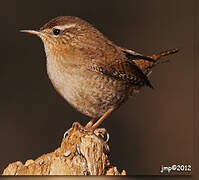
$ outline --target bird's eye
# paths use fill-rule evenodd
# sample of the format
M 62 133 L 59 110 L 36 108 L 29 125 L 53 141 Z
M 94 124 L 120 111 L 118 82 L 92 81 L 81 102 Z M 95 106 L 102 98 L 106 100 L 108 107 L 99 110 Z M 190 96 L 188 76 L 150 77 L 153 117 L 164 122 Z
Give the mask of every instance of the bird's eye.
M 53 32 L 54 35 L 59 35 L 60 33 L 60 29 L 54 29 Z

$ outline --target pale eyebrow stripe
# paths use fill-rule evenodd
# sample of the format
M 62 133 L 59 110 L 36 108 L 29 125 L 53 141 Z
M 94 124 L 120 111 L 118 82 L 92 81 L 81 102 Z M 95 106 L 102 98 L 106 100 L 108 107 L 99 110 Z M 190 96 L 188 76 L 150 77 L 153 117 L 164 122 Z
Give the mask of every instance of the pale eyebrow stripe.
M 53 28 L 63 30 L 69 28 L 76 27 L 76 24 L 67 24 L 65 25 L 60 26 L 56 26 Z

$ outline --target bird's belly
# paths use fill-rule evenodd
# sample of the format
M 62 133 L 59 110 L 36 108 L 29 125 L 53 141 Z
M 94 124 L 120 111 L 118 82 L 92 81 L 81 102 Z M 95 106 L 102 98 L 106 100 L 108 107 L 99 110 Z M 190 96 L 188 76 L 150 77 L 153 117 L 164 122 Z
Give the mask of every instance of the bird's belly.
M 127 86 L 124 81 L 113 80 L 113 79 L 109 77 L 99 73 L 86 70 L 82 70 L 78 69 L 78 74 L 76 70 L 72 71 L 70 68 L 70 73 L 66 72 L 61 72 L 57 71 L 56 73 L 51 73 L 48 69 L 48 74 L 53 84 L 56 89 L 68 102 L 70 104 L 76 109 L 82 113 L 88 116 L 95 118 L 102 116 L 108 109 L 112 108 L 116 108 L 123 102 L 127 99 Z

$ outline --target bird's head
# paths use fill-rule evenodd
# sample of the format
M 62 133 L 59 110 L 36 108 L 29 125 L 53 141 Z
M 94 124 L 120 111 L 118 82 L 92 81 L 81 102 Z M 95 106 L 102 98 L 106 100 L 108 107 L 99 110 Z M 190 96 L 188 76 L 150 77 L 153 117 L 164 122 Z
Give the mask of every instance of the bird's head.
M 53 51 L 59 52 L 63 51 L 67 48 L 72 47 L 80 47 L 84 44 L 87 43 L 88 45 L 88 41 L 95 43 L 96 42 L 95 38 L 99 38 L 102 34 L 90 24 L 87 22 L 79 18 L 70 16 L 61 16 L 55 18 L 51 20 L 43 26 L 37 31 L 33 30 L 21 30 L 21 32 L 32 34 L 39 36 L 42 40 L 44 44 L 46 52 Z

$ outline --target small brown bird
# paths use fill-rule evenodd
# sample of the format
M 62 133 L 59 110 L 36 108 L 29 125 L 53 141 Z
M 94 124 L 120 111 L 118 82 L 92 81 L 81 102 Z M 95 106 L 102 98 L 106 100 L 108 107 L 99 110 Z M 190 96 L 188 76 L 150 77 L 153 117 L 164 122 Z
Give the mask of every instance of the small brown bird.
M 95 130 L 101 123 L 105 119 L 109 116 L 111 112 L 118 108 L 132 95 L 144 86 L 152 87 L 152 86 L 148 78 L 152 67 L 159 63 L 158 59 L 164 56 L 178 52 L 178 49 L 169 50 L 159 54 L 155 54 L 151 56 L 144 56 L 131 50 L 124 48 L 118 46 L 108 39 L 105 36 L 89 23 L 77 17 L 66 16 L 62 16 L 53 19 L 43 26 L 39 31 L 27 30 L 21 30 L 24 32 L 37 35 L 41 38 L 44 44 L 47 60 L 47 69 L 48 75 L 53 85 L 57 91 L 70 104 L 76 109 L 82 113 L 92 118 L 90 122 L 85 127 L 86 129 Z

